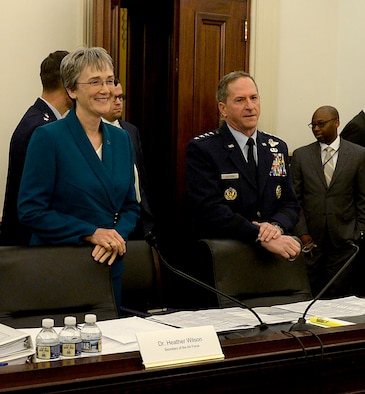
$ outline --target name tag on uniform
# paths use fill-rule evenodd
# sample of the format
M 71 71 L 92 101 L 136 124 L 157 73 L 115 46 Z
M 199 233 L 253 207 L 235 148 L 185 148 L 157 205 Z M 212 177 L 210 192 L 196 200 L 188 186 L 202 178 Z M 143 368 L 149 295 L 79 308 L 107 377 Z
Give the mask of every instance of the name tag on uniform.
M 230 173 L 226 174 L 221 174 L 221 178 L 222 180 L 237 179 L 239 178 L 239 174 L 237 173 Z

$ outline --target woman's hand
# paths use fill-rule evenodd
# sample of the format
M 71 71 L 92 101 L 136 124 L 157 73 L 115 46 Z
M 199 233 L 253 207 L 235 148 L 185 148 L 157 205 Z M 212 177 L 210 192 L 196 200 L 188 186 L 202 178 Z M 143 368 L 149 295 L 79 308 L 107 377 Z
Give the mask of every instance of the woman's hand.
M 118 254 L 121 256 L 125 254 L 126 250 L 126 243 L 122 236 L 114 229 L 107 229 L 99 228 L 90 236 L 85 237 L 85 240 L 95 245 L 92 254 L 94 260 L 103 263 L 108 259 L 108 265 L 114 264 L 113 263 Z

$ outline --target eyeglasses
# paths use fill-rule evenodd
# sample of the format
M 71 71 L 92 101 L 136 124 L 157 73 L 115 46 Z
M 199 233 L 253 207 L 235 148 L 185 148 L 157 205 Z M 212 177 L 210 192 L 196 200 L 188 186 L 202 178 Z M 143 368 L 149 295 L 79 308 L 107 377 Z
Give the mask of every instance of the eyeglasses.
M 114 86 L 114 79 L 109 79 L 104 81 L 100 80 L 95 80 L 88 82 L 76 82 L 76 84 L 83 84 L 88 85 L 92 88 L 102 88 L 100 87 L 104 84 L 108 87 Z
M 332 118 L 334 119 L 330 119 L 326 121 L 320 121 L 316 123 L 309 123 L 308 126 L 309 128 L 313 129 L 318 126 L 319 128 L 323 128 L 327 123 L 334 120 L 339 120 L 336 118 Z
M 114 97 L 114 102 L 118 100 L 118 99 L 122 102 L 126 99 L 126 95 L 124 94 L 119 95 Z

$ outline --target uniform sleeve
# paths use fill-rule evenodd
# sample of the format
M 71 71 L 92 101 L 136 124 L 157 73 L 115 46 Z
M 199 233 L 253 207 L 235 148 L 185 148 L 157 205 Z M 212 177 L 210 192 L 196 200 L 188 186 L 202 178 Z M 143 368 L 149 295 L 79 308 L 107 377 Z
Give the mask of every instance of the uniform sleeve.
M 303 201 L 303 189 L 304 187 L 303 176 L 301 168 L 300 160 L 296 151 L 294 151 L 291 162 L 291 174 L 293 182 L 293 185 L 296 195 L 300 208 L 299 218 L 298 222 L 296 226 L 295 233 L 299 236 L 306 234 L 308 234 L 308 230 L 304 214 L 302 207 Z

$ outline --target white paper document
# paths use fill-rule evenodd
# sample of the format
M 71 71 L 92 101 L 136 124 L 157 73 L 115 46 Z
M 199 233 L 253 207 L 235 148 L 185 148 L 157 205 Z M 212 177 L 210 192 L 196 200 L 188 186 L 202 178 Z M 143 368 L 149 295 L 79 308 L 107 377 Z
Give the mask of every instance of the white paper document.
M 232 331 L 232 330 L 252 328 L 259 325 L 260 321 L 258 319 L 250 310 L 237 307 L 232 307 L 234 308 L 213 309 L 190 311 L 180 311 L 168 314 L 161 315 L 157 315 L 146 318 L 148 320 L 158 322 L 176 327 L 183 328 L 208 325 L 212 325 L 217 332 Z M 282 311 L 282 314 L 268 314 L 266 309 L 266 313 L 259 313 L 259 316 L 263 323 L 270 324 L 289 322 L 293 319 L 293 315 Z
M 327 300 L 318 300 L 312 305 L 307 313 L 307 317 L 314 316 L 325 316 L 331 318 L 338 318 L 365 315 L 365 298 L 361 298 L 354 296 Z M 302 315 L 308 306 L 313 301 L 304 301 L 291 304 L 278 305 L 274 308 L 300 313 L 298 314 Z

